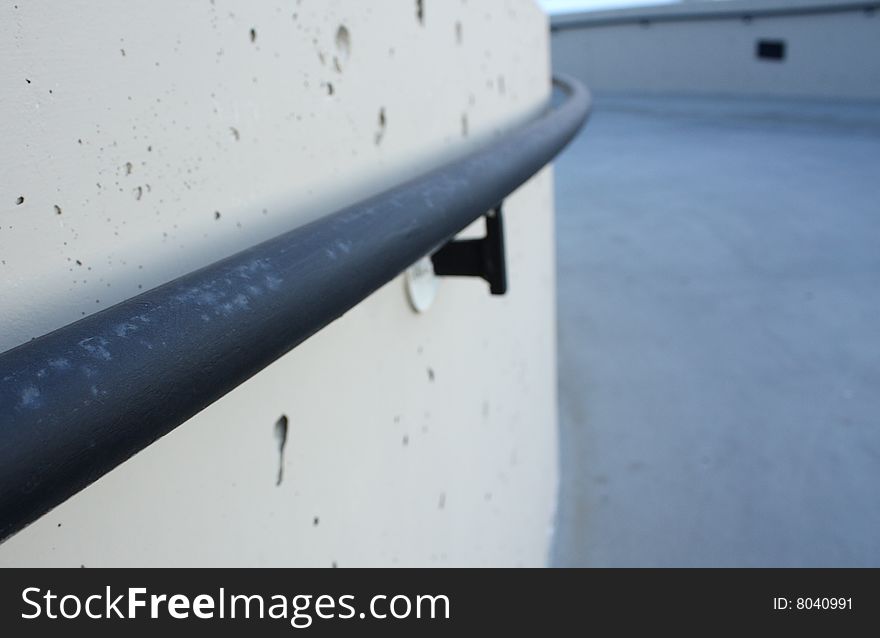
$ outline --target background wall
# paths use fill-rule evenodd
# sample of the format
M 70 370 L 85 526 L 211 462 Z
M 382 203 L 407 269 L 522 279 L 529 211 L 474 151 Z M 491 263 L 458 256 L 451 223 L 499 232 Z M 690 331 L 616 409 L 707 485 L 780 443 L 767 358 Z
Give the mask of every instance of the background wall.
M 649 8 L 575 14 L 554 17 L 553 52 L 554 68 L 582 78 L 594 92 L 668 92 L 702 94 L 742 94 L 880 100 L 880 10 L 854 10 L 843 13 L 809 13 L 821 8 L 876 4 L 838 0 L 732 0 L 728 2 L 696 2 Z M 784 60 L 759 59 L 755 54 L 758 40 L 784 41 L 786 50 Z M 761 12 L 804 10 L 806 15 L 764 16 Z
M 124 4 L 75 1 L 50 6 L 6 3 L 0 10 L 3 91 L 0 95 L 0 132 L 4 141 L 0 208 L 0 351 L 16 345 L 433 167 L 536 115 L 549 92 L 546 18 L 530 0 L 459 1 L 415 0 L 262 2 L 153 0 Z M 443 281 L 433 308 L 422 316 L 410 311 L 400 279 L 389 284 L 339 321 L 0 547 L 1 565 L 187 565 L 542 564 L 546 558 L 556 490 L 556 439 L 552 178 L 546 170 L 513 195 L 507 206 L 510 294 L 491 298 L 485 284 L 470 280 Z M 274 426 L 284 414 L 290 432 L 282 455 Z

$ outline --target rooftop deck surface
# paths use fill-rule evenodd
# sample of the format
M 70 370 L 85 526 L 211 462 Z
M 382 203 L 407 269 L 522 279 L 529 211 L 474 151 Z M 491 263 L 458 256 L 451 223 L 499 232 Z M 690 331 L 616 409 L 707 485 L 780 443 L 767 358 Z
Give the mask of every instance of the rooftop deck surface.
M 559 510 L 552 560 L 557 565 L 618 566 L 737 566 L 880 565 L 880 105 L 811 103 L 795 101 L 631 96 L 597 99 L 591 122 L 556 164 L 561 481 Z

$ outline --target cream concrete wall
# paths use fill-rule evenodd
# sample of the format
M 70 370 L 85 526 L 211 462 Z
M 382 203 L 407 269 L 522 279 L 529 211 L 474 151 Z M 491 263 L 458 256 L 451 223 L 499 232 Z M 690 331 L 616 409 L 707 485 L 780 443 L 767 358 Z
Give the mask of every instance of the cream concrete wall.
M 757 95 L 868 100 L 880 100 L 880 12 L 857 12 L 781 17 L 758 17 L 761 9 L 826 6 L 834 4 L 833 0 L 732 0 L 728 2 L 693 3 L 583 15 L 592 26 L 559 30 L 552 35 L 553 67 L 583 80 L 596 92 L 634 92 Z M 784 61 L 757 60 L 755 50 L 758 39 L 785 40 L 788 52 Z M 718 19 L 618 24 L 608 24 L 609 20 L 656 16 L 672 17 L 684 13 L 695 13 Z M 757 16 L 749 20 L 725 17 L 729 11 L 754 12 Z M 578 15 L 553 19 L 561 25 L 579 19 Z
M 2 174 L 0 182 L 0 350 L 7 349 L 456 157 L 536 115 L 549 93 L 547 20 L 531 0 L 456 1 L 415 0 L 241 2 L 82 2 L 5 4 L 0 10 Z M 555 348 L 552 175 L 547 169 L 509 199 L 506 216 L 511 293 L 491 298 L 484 283 L 472 280 L 443 280 L 434 306 L 423 316 L 410 311 L 400 277 L 277 363 L 0 546 L 0 565 L 537 565 L 545 563 L 556 490 Z M 282 459 L 274 428 L 281 414 L 289 418 L 289 435 Z

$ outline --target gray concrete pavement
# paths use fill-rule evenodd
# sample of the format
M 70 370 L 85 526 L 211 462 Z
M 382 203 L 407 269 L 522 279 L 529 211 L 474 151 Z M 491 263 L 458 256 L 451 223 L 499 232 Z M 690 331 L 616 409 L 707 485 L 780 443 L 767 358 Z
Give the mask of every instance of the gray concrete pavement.
M 592 121 L 556 165 L 557 190 L 559 358 L 562 483 L 553 560 L 554 565 L 738 566 L 880 565 L 880 105 L 842 106 L 796 102 L 632 97 L 598 100 Z

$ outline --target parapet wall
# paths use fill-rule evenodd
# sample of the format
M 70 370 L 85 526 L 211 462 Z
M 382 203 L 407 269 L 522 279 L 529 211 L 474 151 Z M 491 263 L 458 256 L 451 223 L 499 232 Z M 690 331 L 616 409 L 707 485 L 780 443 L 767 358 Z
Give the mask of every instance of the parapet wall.
M 880 2 L 857 2 L 825 0 L 733 0 L 724 2 L 687 3 L 626 10 L 561 15 L 554 18 L 552 44 L 554 68 L 582 79 L 597 93 L 628 92 L 758 95 L 829 99 L 880 100 Z

